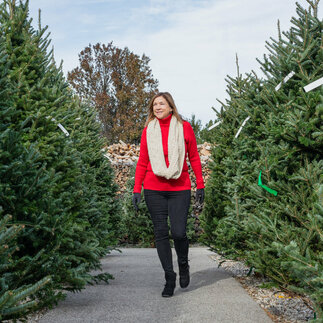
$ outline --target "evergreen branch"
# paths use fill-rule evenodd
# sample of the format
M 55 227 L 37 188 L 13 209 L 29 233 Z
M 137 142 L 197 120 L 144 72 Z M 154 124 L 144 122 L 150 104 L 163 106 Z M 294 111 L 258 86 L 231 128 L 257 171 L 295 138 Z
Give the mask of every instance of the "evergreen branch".
M 20 292 L 16 294 L 18 295 L 14 295 L 11 300 L 12 303 L 16 303 L 21 300 L 26 299 L 26 297 L 34 293 L 40 289 L 45 285 L 47 284 L 52 280 L 50 276 L 47 276 L 45 277 L 35 284 L 29 287 L 28 287 L 18 291 Z
M 0 297 L 0 311 L 2 307 L 10 300 L 13 295 L 13 292 L 12 291 L 8 291 L 6 292 L 1 296 Z M 1 311 L 0 313 L 1 315 Z
M 320 0 L 316 0 L 314 1 L 310 0 L 306 0 L 310 6 L 313 10 L 313 13 L 314 17 L 317 17 L 318 7 L 318 3 L 319 5 Z
M 278 36 L 279 41 L 280 43 L 282 39 L 280 26 L 280 22 L 279 18 L 277 22 Z
M 2 311 L 2 314 L 4 318 L 9 318 L 13 315 L 16 314 L 21 314 L 23 313 L 28 309 L 37 305 L 37 301 L 33 300 L 34 301 L 29 301 L 29 302 L 17 305 L 15 305 L 12 307 L 7 308 Z

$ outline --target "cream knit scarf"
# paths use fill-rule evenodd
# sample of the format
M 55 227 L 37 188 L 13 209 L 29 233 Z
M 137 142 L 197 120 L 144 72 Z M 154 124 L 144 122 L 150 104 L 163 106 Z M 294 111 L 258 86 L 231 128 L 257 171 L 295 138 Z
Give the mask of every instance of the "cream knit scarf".
M 147 128 L 147 143 L 149 159 L 151 163 L 152 169 L 155 175 L 161 176 L 170 179 L 175 179 L 179 178 L 182 172 L 184 162 L 185 154 L 185 149 L 183 129 L 183 124 L 180 123 L 175 116 L 172 116 L 170 123 L 169 129 L 168 142 L 168 153 L 169 167 L 167 168 L 164 155 L 162 141 L 162 135 L 160 125 L 158 119 L 156 118 L 150 121 Z

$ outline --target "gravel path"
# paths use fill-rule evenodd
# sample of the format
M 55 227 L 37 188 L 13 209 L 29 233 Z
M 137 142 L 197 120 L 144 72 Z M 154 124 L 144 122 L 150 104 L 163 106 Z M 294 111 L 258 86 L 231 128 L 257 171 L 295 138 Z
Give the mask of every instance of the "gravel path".
M 313 311 L 310 299 L 305 297 L 301 297 L 295 294 L 285 292 L 275 287 L 265 288 L 263 286 L 270 286 L 270 280 L 260 276 L 261 275 L 255 275 L 254 272 L 249 273 L 250 268 L 246 266 L 242 262 L 226 259 L 217 254 L 213 253 L 211 257 L 216 263 L 217 267 L 221 267 L 237 279 L 242 285 L 253 299 L 264 309 L 274 322 L 281 323 L 301 323 L 306 322 L 314 318 L 314 311 Z

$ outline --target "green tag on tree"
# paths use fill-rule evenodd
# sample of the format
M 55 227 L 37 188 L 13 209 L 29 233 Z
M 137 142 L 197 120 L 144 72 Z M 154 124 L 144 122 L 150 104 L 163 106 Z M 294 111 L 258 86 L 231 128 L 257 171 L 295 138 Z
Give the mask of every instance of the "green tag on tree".
M 263 188 L 270 193 L 276 196 L 277 196 L 278 193 L 276 193 L 278 192 L 262 184 L 261 175 L 261 171 L 260 171 L 258 179 L 258 185 Z

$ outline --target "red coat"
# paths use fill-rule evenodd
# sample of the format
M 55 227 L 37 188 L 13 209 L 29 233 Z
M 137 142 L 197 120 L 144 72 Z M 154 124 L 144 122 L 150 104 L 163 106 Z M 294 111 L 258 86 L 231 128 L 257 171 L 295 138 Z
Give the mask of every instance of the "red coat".
M 177 179 L 168 179 L 154 174 L 149 159 L 147 144 L 147 127 L 145 127 L 142 133 L 141 139 L 139 159 L 137 163 L 135 175 L 135 183 L 133 193 L 141 193 L 142 182 L 145 189 L 164 191 L 172 191 L 187 190 L 191 189 L 191 182 L 189 176 L 187 163 L 185 158 L 181 176 Z M 194 132 L 189 122 L 183 120 L 183 126 L 185 146 L 185 156 L 189 158 L 190 163 L 196 177 L 197 189 L 205 188 L 202 174 L 202 168 L 200 158 L 198 153 L 196 140 Z M 169 115 L 169 116 L 163 119 L 158 119 L 161 128 L 163 149 L 165 158 L 166 166 L 169 167 L 168 154 L 168 139 L 169 127 L 172 114 Z

